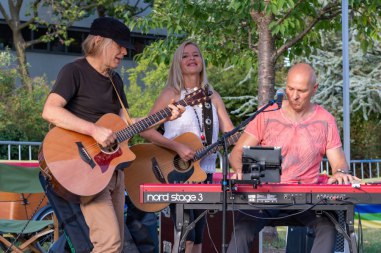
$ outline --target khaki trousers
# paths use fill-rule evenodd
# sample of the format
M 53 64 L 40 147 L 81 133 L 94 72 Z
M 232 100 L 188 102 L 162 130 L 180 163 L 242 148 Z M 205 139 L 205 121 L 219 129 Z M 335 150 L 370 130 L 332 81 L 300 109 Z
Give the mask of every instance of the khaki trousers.
M 124 188 L 124 175 L 123 171 L 116 170 L 106 188 L 95 196 L 91 196 L 81 197 L 81 202 L 80 206 L 89 229 L 90 239 L 94 247 L 91 253 L 119 253 L 123 250 L 124 234 L 124 205 L 125 201 Z

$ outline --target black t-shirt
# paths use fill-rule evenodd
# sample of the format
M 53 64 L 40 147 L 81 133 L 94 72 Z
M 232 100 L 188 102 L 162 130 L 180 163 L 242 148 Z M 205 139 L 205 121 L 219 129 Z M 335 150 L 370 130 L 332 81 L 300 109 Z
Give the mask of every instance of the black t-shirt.
M 67 64 L 62 68 L 52 89 L 51 93 L 56 93 L 63 97 L 67 102 L 65 108 L 77 116 L 88 121 L 95 122 L 103 115 L 107 113 L 112 113 L 119 114 L 121 107 L 119 100 L 112 84 L 109 78 L 104 76 L 98 72 L 87 62 L 86 58 L 81 58 L 71 63 Z M 123 88 L 123 82 L 120 76 L 115 72 L 113 72 L 113 81 L 117 89 L 123 103 L 126 108 L 128 108 L 127 100 Z

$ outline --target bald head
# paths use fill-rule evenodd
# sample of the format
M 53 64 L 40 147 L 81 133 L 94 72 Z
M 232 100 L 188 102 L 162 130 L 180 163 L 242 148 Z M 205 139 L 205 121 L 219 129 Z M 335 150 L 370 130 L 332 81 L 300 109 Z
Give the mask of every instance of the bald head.
M 316 76 L 315 72 L 312 67 L 308 64 L 304 63 L 300 63 L 293 66 L 289 71 L 287 76 L 286 91 L 287 96 L 289 105 L 289 109 L 297 113 L 301 113 L 308 112 L 311 108 L 311 98 L 315 93 L 318 87 L 316 80 Z
M 313 86 L 316 84 L 317 80 L 316 75 L 314 70 L 309 64 L 305 63 L 298 63 L 291 67 L 288 73 L 287 79 L 300 78 L 304 79 L 309 85 Z

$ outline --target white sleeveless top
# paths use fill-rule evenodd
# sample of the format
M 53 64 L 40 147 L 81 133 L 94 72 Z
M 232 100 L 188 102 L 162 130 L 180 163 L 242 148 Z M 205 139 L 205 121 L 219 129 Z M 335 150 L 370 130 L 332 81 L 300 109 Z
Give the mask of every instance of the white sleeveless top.
M 202 128 L 203 121 L 202 112 L 202 107 L 198 105 L 192 106 L 186 106 L 186 110 L 180 117 L 175 120 L 165 122 L 164 125 L 165 131 L 163 135 L 167 138 L 172 139 L 182 134 L 187 132 L 191 132 L 200 138 L 201 134 L 200 127 L 200 123 Z M 213 154 L 203 158 L 200 162 L 200 165 L 206 173 L 214 173 L 216 169 L 216 160 L 217 154 Z M 216 142 L 218 138 L 219 128 L 219 122 L 217 112 L 215 107 L 212 103 L 213 121 L 213 126 L 212 143 Z M 186 91 L 181 89 L 180 99 L 183 99 L 185 97 Z M 197 118 L 195 112 L 198 116 L 198 120 Z

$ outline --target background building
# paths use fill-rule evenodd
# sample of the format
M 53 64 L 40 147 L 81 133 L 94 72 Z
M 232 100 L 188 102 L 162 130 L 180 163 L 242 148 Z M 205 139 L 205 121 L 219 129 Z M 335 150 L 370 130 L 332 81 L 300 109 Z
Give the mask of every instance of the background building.
M 30 76 L 32 77 L 45 75 L 48 81 L 53 81 L 64 64 L 73 61 L 74 59 L 82 56 L 81 48 L 81 44 L 88 34 L 91 23 L 96 17 L 95 15 L 74 23 L 74 25 L 68 28 L 68 37 L 75 40 L 68 46 L 66 46 L 57 39 L 46 43 L 40 43 L 32 46 L 26 49 L 26 55 L 29 66 Z M 142 34 L 141 32 L 134 30 L 131 34 L 131 42 L 135 47 L 135 51 L 129 50 L 128 54 L 121 66 L 125 68 L 135 67 L 135 63 L 132 58 L 137 54 L 143 51 L 143 49 L 153 41 L 165 36 L 165 31 L 161 30 L 155 30 L 148 34 Z M 3 15 L 0 12 L 0 51 L 9 48 L 14 52 L 14 47 L 11 28 L 10 29 L 5 20 Z M 24 29 L 22 33 L 26 41 L 39 37 L 40 34 L 44 34 L 47 29 L 43 27 L 38 27 L 38 30 Z M 22 21 L 30 19 L 30 17 L 25 16 L 27 3 L 25 3 L 22 8 L 20 17 Z M 9 10 L 8 2 L 4 1 L 3 4 L 5 11 Z M 140 15 L 147 15 L 152 9 L 148 9 Z M 126 74 L 124 76 L 125 82 L 128 82 Z M 25 2 L 29 2 L 31 0 L 25 0 Z

